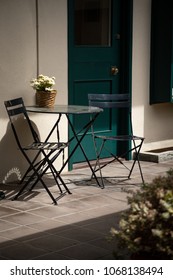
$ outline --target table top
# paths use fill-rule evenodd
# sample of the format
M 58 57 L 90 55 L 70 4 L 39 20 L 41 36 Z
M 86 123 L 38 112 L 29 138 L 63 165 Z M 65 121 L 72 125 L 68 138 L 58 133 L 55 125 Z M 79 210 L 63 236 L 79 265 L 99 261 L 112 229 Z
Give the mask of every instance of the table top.
M 61 114 L 59 113 L 66 114 L 87 114 L 98 113 L 103 111 L 104 110 L 98 107 L 89 106 L 71 105 L 54 105 L 53 107 L 49 108 L 45 107 L 41 107 L 34 105 L 32 106 L 26 106 L 26 110 L 29 112 L 42 113 Z

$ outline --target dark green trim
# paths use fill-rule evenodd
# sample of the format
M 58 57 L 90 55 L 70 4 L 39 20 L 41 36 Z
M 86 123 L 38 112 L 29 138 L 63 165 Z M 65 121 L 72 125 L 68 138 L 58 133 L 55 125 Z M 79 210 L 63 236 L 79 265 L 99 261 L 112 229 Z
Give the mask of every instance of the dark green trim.
M 128 69 L 128 74 L 127 72 L 128 80 L 128 85 L 129 91 L 131 98 L 131 107 L 132 105 L 132 51 L 133 35 L 133 0 L 129 0 L 129 12 L 127 16 L 128 16 L 128 27 L 129 25 L 128 36 L 129 45 L 128 54 L 128 62 L 129 60 Z M 130 141 L 129 148 L 131 148 L 132 143 Z M 130 157 L 129 159 L 131 159 Z M 132 108 L 131 109 L 132 111 Z
M 128 15 L 127 15 L 129 19 L 128 20 L 128 24 L 129 28 L 128 33 L 128 40 L 129 44 L 128 55 L 129 64 L 128 65 L 128 74 L 127 72 L 128 78 L 128 86 L 131 97 L 132 95 L 132 46 L 133 30 L 133 0 L 129 0 L 129 11 Z
M 121 57 L 123 73 L 121 73 L 121 91 L 124 92 L 130 92 L 131 94 L 132 78 L 132 37 L 133 21 L 132 23 L 133 15 L 133 0 L 124 0 L 121 2 L 122 8 L 121 6 L 122 12 L 122 32 L 121 30 L 122 36 L 122 41 L 121 39 L 122 45 L 121 47 L 122 51 L 122 57 Z
M 74 14 L 70 11 L 74 11 L 74 1 L 68 0 L 68 65 L 71 65 L 71 59 L 73 55 L 72 50 L 73 52 L 73 47 L 70 47 L 74 45 L 73 39 L 73 35 L 71 31 L 72 30 L 74 30 Z M 72 80 L 73 73 L 72 72 L 72 67 L 68 67 L 68 100 L 68 104 L 72 104 L 73 102 L 73 96 L 70 95 L 70 87 L 73 81 Z
M 120 91 L 123 93 L 128 92 L 132 99 L 132 41 L 133 35 L 132 37 L 133 27 L 133 0 L 122 0 L 121 2 L 122 8 L 121 6 L 122 16 L 122 29 L 121 34 L 122 32 L 122 38 L 121 43 L 122 41 L 121 52 L 122 55 L 121 60 L 122 61 L 121 68 L 123 69 L 123 73 L 121 73 Z M 127 124 L 128 128 L 124 130 L 129 131 L 130 131 L 130 122 Z M 129 142 L 129 148 L 131 148 L 131 142 Z M 130 157 L 130 155 L 128 159 L 132 159 Z M 125 119 L 127 119 L 126 116 Z
M 71 65 L 71 58 L 73 54 L 72 52 L 73 48 L 71 46 L 74 44 L 73 39 L 73 35 L 71 31 L 72 30 L 74 29 L 74 16 L 72 12 L 70 11 L 74 11 L 74 1 L 68 0 L 68 65 Z M 70 95 L 70 88 L 73 82 L 72 77 L 73 77 L 72 72 L 72 67 L 69 66 L 68 69 L 68 104 L 73 104 L 73 97 L 74 96 Z M 68 164 L 68 170 L 72 170 L 72 164 L 73 166 L 72 158 Z M 70 130 L 68 126 L 68 138 L 71 138 L 72 136 L 72 132 L 71 134 Z M 70 151 L 70 146 L 68 151 L 69 153 Z M 71 120 L 72 122 L 72 119 Z

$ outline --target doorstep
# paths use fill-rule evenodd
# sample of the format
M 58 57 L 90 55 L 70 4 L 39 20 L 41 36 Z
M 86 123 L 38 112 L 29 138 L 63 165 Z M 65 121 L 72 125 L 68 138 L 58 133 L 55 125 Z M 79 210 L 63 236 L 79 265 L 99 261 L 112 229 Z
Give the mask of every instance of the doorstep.
M 173 147 L 168 147 L 166 148 L 165 148 L 153 150 L 142 152 L 139 154 L 139 160 L 142 161 L 147 161 L 152 162 L 159 163 L 172 160 L 173 158 Z

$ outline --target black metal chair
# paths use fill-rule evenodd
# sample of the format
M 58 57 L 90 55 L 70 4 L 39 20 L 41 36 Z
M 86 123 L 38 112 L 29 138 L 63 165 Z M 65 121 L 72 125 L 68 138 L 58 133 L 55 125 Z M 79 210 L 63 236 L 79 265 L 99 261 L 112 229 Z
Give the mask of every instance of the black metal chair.
M 20 183 L 23 184 L 18 193 L 15 195 L 14 200 L 18 198 L 28 186 L 30 191 L 34 188 L 37 183 L 40 182 L 47 192 L 51 198 L 54 204 L 57 204 L 57 200 L 61 197 L 67 193 L 71 193 L 64 182 L 59 173 L 56 169 L 53 164 L 60 154 L 63 153 L 68 144 L 63 142 L 50 142 L 46 140 L 45 142 L 41 142 L 37 133 L 28 115 L 22 98 L 17 98 L 12 100 L 6 101 L 4 102 L 10 121 L 11 126 L 18 146 L 20 150 L 29 164 L 29 166 Z M 60 192 L 59 198 L 54 198 L 47 185 L 43 177 L 48 171 L 52 174 L 56 184 Z M 21 131 L 18 127 L 18 122 L 19 118 L 23 118 L 25 120 L 25 124 L 28 128 L 31 140 L 31 143 L 26 145 L 22 143 L 21 135 Z M 31 151 L 35 151 L 33 159 L 27 153 Z M 63 192 L 61 186 L 65 187 Z
M 144 184 L 144 179 L 139 159 L 139 155 L 144 139 L 144 137 L 137 136 L 133 134 L 133 130 L 131 112 L 131 102 L 129 94 L 94 94 L 90 93 L 92 94 L 88 94 L 89 106 L 95 106 L 100 107 L 106 111 L 108 110 L 110 114 L 115 113 L 117 118 L 122 119 L 125 114 L 126 116 L 126 121 L 128 118 L 128 128 L 125 129 L 125 133 L 123 132 L 118 133 L 118 127 L 117 130 L 116 135 L 102 135 L 97 130 L 97 133 L 93 127 L 92 132 L 96 154 L 96 161 L 94 169 L 95 173 L 100 171 L 100 175 L 103 188 L 104 186 L 104 178 L 109 178 L 102 175 L 102 169 L 109 164 L 115 161 L 117 161 L 128 170 L 128 174 L 129 175 L 125 176 L 129 180 L 134 169 L 136 163 L 138 164 L 142 181 Z M 115 154 L 110 151 L 107 144 L 109 140 L 117 143 L 124 142 L 125 144 L 125 149 L 118 154 Z M 108 155 L 109 159 L 105 164 L 101 159 L 104 152 Z M 133 159 L 131 167 L 127 166 L 127 160 L 132 158 L 132 151 L 133 153 Z M 124 126 L 124 123 L 120 123 L 121 126 Z M 125 178 L 122 176 L 116 176 L 118 177 Z

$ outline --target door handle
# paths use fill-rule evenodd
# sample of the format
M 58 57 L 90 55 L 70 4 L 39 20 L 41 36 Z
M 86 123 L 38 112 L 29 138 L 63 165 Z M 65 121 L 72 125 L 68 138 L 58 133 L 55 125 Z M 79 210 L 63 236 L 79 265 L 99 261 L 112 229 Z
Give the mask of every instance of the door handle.
M 117 75 L 119 72 L 119 70 L 117 66 L 111 66 L 111 75 Z

